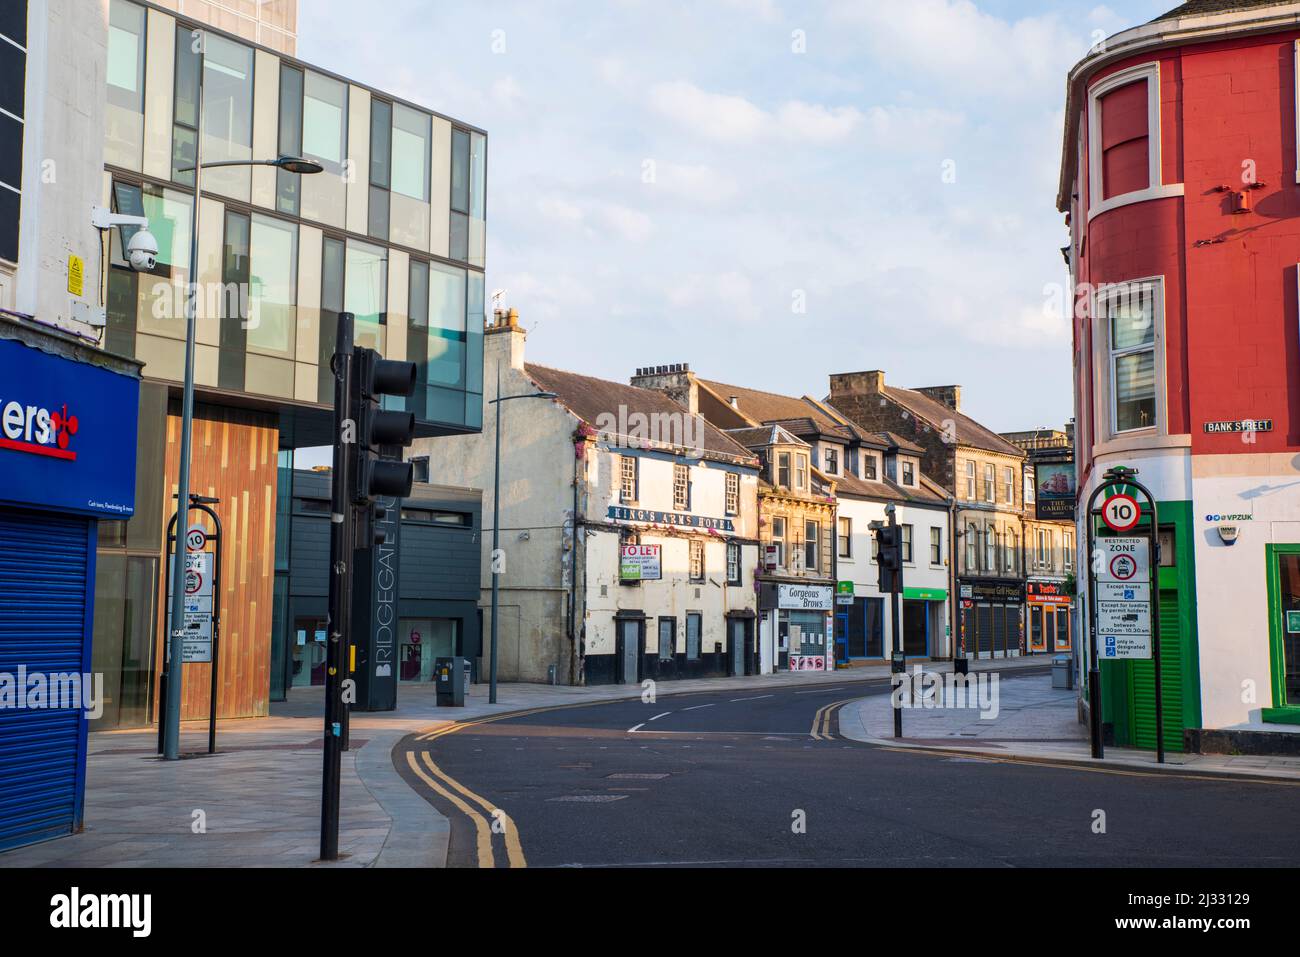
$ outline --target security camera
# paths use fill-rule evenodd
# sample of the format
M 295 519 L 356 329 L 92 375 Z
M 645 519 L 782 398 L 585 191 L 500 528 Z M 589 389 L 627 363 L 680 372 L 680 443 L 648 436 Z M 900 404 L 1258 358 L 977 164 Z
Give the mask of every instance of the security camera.
M 155 268 L 159 251 L 159 246 L 156 238 L 146 229 L 142 228 L 133 235 L 128 244 L 128 258 L 132 269 L 138 272 L 149 272 Z

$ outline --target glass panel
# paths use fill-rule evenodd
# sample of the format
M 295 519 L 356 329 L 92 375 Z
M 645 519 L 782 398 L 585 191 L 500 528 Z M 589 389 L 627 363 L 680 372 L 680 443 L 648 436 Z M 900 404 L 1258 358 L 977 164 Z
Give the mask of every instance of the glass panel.
M 468 279 L 466 337 L 465 386 L 471 392 L 481 392 L 483 387 L 483 351 L 484 329 L 486 320 L 485 277 L 479 273 L 470 272 Z
M 193 168 L 196 163 L 197 131 L 176 124 L 173 129 L 172 180 L 178 184 L 193 188 L 194 182 Z M 188 169 L 188 172 L 181 172 Z
M 423 417 L 426 421 L 462 425 L 465 420 L 466 395 L 458 390 L 433 387 L 428 387 L 427 414 Z
M 661 619 L 657 622 L 659 630 L 658 639 L 658 651 L 660 659 L 673 659 L 675 650 L 675 619 Z
M 250 160 L 252 156 L 253 76 L 253 50 L 209 32 L 204 38 L 204 103 L 202 157 L 204 162 Z M 250 192 L 251 178 L 249 168 L 205 170 L 205 189 L 247 200 Z
M 470 264 L 482 267 L 485 263 L 485 189 L 486 167 L 486 137 L 475 132 L 471 137 L 471 186 L 469 232 L 469 251 L 467 260 Z
M 392 106 L 384 101 L 373 99 L 371 106 L 371 134 L 370 179 L 371 185 L 386 189 L 391 186 L 391 150 L 393 145 Z
M 1116 431 L 1124 431 L 1152 427 L 1155 423 L 1155 393 L 1154 352 L 1149 351 L 1118 357 L 1114 361 Z
M 143 8 L 123 0 L 114 0 L 110 3 L 107 64 L 108 96 L 110 104 L 135 112 L 143 113 L 145 29 L 146 13 Z
M 428 380 L 431 385 L 464 386 L 465 333 L 467 309 L 466 302 L 466 271 L 432 263 L 429 278 L 428 361 Z
M 1295 629 L 1294 615 L 1300 614 L 1300 555 L 1288 554 L 1278 556 L 1279 568 L 1279 609 L 1283 651 L 1283 676 L 1286 706 L 1300 707 L 1300 630 Z
M 143 8 L 123 0 L 112 0 L 109 11 L 105 161 L 134 170 L 140 170 L 143 150 L 144 118 L 143 104 L 145 53 L 145 12 Z
M 469 218 L 465 214 L 453 211 L 450 215 L 450 245 L 449 258 L 461 261 L 468 261 L 469 253 Z
M 392 178 L 391 187 L 393 191 L 423 202 L 429 202 L 429 161 L 431 149 L 431 116 L 400 105 L 394 106 L 392 126 Z
M 282 155 L 300 155 L 302 151 L 302 123 L 304 79 L 302 71 L 282 65 L 281 73 L 280 102 L 279 151 Z M 301 205 L 301 176 L 277 169 L 277 210 L 297 216 Z
M 471 191 L 470 174 L 470 136 L 468 132 L 460 130 L 453 130 L 452 141 L 451 176 L 451 208 L 458 212 L 468 214 L 470 210 L 470 195 Z
M 193 128 L 198 128 L 199 72 L 202 65 L 199 43 L 190 29 L 178 25 L 176 30 L 175 95 L 174 116 L 175 122 Z
M 344 302 L 344 310 L 353 313 L 356 318 L 356 345 L 374 349 L 382 353 L 384 349 L 387 314 L 388 254 L 386 249 L 356 242 L 348 241 L 346 253 L 346 280 Z
M 254 216 L 252 223 L 252 260 L 249 278 L 249 309 L 247 344 L 250 349 L 292 358 L 294 354 L 296 319 L 297 259 L 297 226 L 262 216 Z
M 184 307 L 188 275 L 191 231 L 192 197 L 177 191 L 150 185 L 145 186 L 141 196 L 143 213 L 150 221 L 150 230 L 158 240 L 159 252 L 155 269 L 152 273 L 139 275 L 138 329 L 157 333 L 175 337 L 184 337 Z M 123 229 L 123 236 L 128 244 L 135 229 Z
M 371 238 L 383 241 L 390 240 L 390 193 L 382 187 L 370 186 L 368 234 Z
M 338 315 L 343 309 L 343 296 L 345 269 L 345 247 L 341 240 L 326 237 L 323 242 L 321 311 L 319 337 L 318 368 L 319 372 L 318 389 L 318 402 L 332 405 L 334 401 L 334 378 L 330 365 L 335 350 Z
M 1154 343 L 1153 296 L 1151 290 L 1143 288 L 1126 288 L 1108 303 L 1111 326 L 1111 351 L 1121 351 Z
M 241 291 L 250 288 L 250 265 L 251 226 L 249 216 L 228 211 L 226 215 L 223 251 L 223 280 L 218 381 L 220 388 L 242 391 L 246 388 L 246 368 L 245 357 L 248 337 L 246 308 L 247 300 Z
M 326 167 L 326 174 L 342 175 L 346 149 L 346 125 L 344 120 L 347 103 L 347 89 L 344 83 L 310 72 L 305 75 L 304 91 L 302 148 L 305 155 L 321 162 Z

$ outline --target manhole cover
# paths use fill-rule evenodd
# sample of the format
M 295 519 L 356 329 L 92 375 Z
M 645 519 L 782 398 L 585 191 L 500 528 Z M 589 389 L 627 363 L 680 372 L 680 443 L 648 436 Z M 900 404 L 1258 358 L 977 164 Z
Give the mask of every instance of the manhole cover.
M 633 780 L 658 780 L 670 777 L 670 773 L 648 773 L 626 772 L 607 774 L 606 779 Z
M 587 795 L 569 795 L 546 799 L 550 802 L 587 803 L 608 803 L 625 799 L 630 795 L 622 794 L 589 794 Z

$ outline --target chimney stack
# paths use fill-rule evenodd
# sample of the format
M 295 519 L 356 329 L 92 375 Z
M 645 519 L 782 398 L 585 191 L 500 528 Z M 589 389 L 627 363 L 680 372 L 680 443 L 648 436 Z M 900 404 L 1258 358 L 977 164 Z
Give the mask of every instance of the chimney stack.
M 921 387 L 914 390 L 942 404 L 954 412 L 960 412 L 961 396 L 961 387 L 957 385 Z
M 832 374 L 830 378 L 831 394 L 832 402 L 837 395 L 852 396 L 872 395 L 882 393 L 885 387 L 885 372 L 878 370 L 863 372 Z
M 676 363 L 668 365 L 650 366 L 637 368 L 630 382 L 632 386 L 663 393 L 685 409 L 692 415 L 699 415 L 698 382 L 688 363 Z
M 484 345 L 485 367 L 491 369 L 498 362 L 509 368 L 522 370 L 524 366 L 524 349 L 527 333 L 519 323 L 519 311 L 513 308 L 507 309 L 498 307 L 493 313 L 494 322 L 486 327 Z

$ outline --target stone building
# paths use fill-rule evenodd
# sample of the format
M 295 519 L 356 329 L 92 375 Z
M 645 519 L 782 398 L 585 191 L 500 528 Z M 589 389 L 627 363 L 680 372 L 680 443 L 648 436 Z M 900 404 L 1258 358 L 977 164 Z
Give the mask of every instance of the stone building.
M 921 448 L 920 469 L 953 497 L 957 569 L 957 590 L 960 602 L 958 640 L 966 655 L 982 658 L 1019 656 L 1024 650 L 1025 571 L 1022 556 L 1024 500 L 1023 474 L 1026 453 L 961 412 L 961 388 L 955 385 L 908 389 L 887 385 L 882 370 L 831 375 L 828 403 L 863 429 L 894 433 Z

